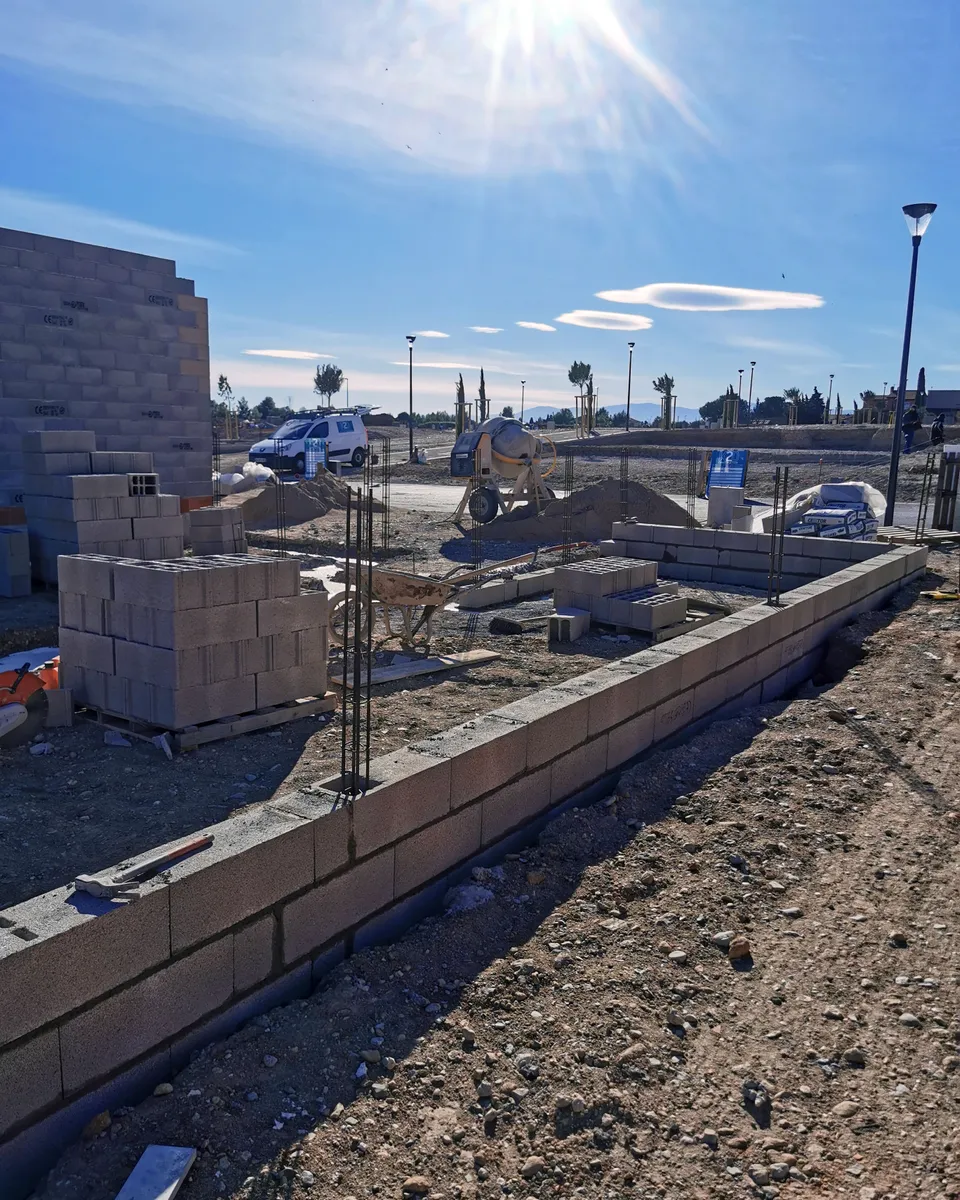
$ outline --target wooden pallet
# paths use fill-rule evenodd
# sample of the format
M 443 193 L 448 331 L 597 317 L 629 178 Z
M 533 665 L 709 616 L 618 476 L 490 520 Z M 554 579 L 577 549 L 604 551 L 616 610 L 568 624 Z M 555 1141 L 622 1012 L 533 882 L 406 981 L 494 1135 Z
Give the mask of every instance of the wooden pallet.
M 408 663 L 374 668 L 371 673 L 371 683 L 375 685 L 462 667 L 481 665 L 501 658 L 500 652 L 477 649 L 443 655 L 414 659 Z M 342 672 L 338 679 L 335 671 L 330 670 L 328 682 L 331 686 L 342 690 Z M 352 680 L 348 678 L 347 691 L 352 690 Z M 362 686 L 366 686 L 365 670 L 362 674 Z
M 80 709 L 80 715 L 98 724 L 139 740 L 148 741 L 162 749 L 164 740 L 172 751 L 180 752 L 196 748 L 202 745 L 272 728 L 306 717 L 335 711 L 338 706 L 337 697 L 329 691 L 323 696 L 298 699 L 279 705 L 236 716 L 224 718 L 179 730 L 168 730 L 134 719 L 102 710 L 90 708 Z
M 905 545 L 924 544 L 931 548 L 960 545 L 960 532 L 955 532 L 948 530 L 941 530 L 927 529 L 921 536 L 918 543 L 915 529 L 909 529 L 898 527 L 893 527 L 888 530 L 878 532 L 876 540 L 899 545 Z

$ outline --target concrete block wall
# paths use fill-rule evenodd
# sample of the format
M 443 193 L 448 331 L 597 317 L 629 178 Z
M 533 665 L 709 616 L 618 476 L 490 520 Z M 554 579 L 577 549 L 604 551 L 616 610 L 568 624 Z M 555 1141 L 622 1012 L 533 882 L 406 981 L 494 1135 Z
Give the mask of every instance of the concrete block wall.
M 173 260 L 0 228 L 0 506 L 21 504 L 24 467 L 17 439 L 26 430 L 86 430 L 98 436 L 101 452 L 141 452 L 151 454 L 170 491 L 183 496 L 210 496 L 212 448 L 207 301 L 194 295 L 194 281 L 178 277 Z
M 733 531 L 643 524 L 630 520 L 614 523 L 611 540 L 600 543 L 601 553 L 655 561 L 661 578 L 725 586 L 740 586 L 767 591 L 772 535 Z M 863 562 L 884 554 L 886 544 L 786 535 L 783 539 L 783 569 L 782 590 L 789 590 L 823 577 L 849 563 Z
M 371 789 L 349 806 L 338 805 L 334 793 L 290 793 L 210 828 L 213 845 L 147 884 L 135 905 L 73 904 L 70 888 L 57 889 L 3 912 L 0 927 L 0 1134 L 0 1175 L 38 1144 L 41 1117 L 53 1123 L 69 1106 L 102 1105 L 101 1085 L 126 1078 L 130 1089 L 149 1087 L 184 1062 L 189 1049 L 223 1034 L 241 1020 L 276 1002 L 279 987 L 308 991 L 313 978 L 353 949 L 390 936 L 480 860 L 490 861 L 523 836 L 524 829 L 590 789 L 598 795 L 624 764 L 651 746 L 750 704 L 774 699 L 809 676 L 828 636 L 859 613 L 878 607 L 925 568 L 926 548 L 897 548 L 785 594 L 780 608 L 757 604 L 700 630 L 530 695 L 465 724 L 371 761 Z M 197 601 L 210 579 L 172 572 L 165 595 L 179 594 Z M 109 571 L 90 566 L 90 594 L 105 600 Z
M 247 552 L 247 543 L 242 513 L 238 507 L 202 507 L 189 512 L 189 540 L 195 554 L 201 555 L 222 554 L 243 554 Z
M 31 576 L 28 533 L 25 527 L 0 527 L 0 596 L 9 597 L 22 597 L 31 594 Z
M 324 695 L 327 684 L 327 593 L 300 593 L 299 562 L 226 555 L 151 562 L 97 555 L 77 555 L 59 559 L 61 685 L 72 690 L 75 702 L 115 715 L 174 730 L 272 707 L 307 696 Z
M 160 494 L 154 483 L 144 489 L 143 480 L 154 480 L 152 456 L 144 452 L 106 452 L 96 450 L 96 436 L 88 431 L 27 431 L 22 440 L 26 470 L 23 499 L 27 522 L 33 577 L 51 583 L 56 583 L 58 555 L 85 552 L 145 559 L 181 558 L 184 550 L 184 519 L 181 515 L 179 496 Z M 157 494 L 139 494 L 146 490 Z

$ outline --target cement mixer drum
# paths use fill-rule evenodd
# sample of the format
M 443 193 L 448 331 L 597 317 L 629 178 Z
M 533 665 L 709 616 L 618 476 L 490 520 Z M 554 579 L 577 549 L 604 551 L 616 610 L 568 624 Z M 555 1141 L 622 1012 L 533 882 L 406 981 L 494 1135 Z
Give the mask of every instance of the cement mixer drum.
M 484 433 L 489 436 L 494 459 L 493 464 L 496 473 L 504 478 L 515 479 L 535 461 L 542 457 L 542 445 L 540 439 L 523 428 L 519 420 L 501 417 L 495 417 L 479 424 L 475 428 L 460 435 L 451 453 L 451 472 L 454 477 L 465 477 L 474 473 L 474 454 Z
M 458 521 L 467 507 L 476 523 L 484 524 L 494 519 L 498 512 L 510 512 L 516 503 L 532 503 L 538 511 L 554 496 L 543 480 L 556 466 L 556 451 L 550 439 L 541 439 L 523 428 L 521 422 L 513 418 L 495 417 L 458 436 L 451 454 L 451 476 L 466 480 L 466 492 L 455 514 Z M 554 461 L 546 470 L 542 470 L 544 442 L 549 446 Z M 513 481 L 512 490 L 500 490 L 497 478 Z

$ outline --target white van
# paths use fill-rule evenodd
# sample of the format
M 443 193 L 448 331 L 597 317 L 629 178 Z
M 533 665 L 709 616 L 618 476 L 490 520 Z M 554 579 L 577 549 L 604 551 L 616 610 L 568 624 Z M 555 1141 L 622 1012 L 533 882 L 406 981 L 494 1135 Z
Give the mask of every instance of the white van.
M 368 454 L 368 436 L 360 412 L 352 409 L 300 415 L 287 421 L 271 436 L 254 444 L 249 453 L 249 460 L 278 470 L 291 469 L 301 475 L 305 473 L 306 463 L 305 441 L 309 438 L 326 440 L 328 462 L 340 461 L 361 468 Z

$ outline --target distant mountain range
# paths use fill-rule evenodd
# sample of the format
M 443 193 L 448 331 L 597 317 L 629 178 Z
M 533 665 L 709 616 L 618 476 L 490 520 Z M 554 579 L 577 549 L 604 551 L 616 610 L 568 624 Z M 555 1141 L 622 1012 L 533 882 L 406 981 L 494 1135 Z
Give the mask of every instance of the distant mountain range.
M 631 403 L 631 421 L 651 422 L 662 414 L 659 404 L 648 403 Z M 574 408 L 571 404 L 552 406 L 524 406 L 524 419 L 547 419 L 562 407 Z M 699 410 L 678 406 L 676 410 L 676 421 L 700 421 Z M 607 404 L 601 405 L 611 414 L 625 411 L 626 404 Z M 519 406 L 514 404 L 514 414 L 519 417 Z M 498 405 L 494 411 L 499 414 L 500 409 Z

